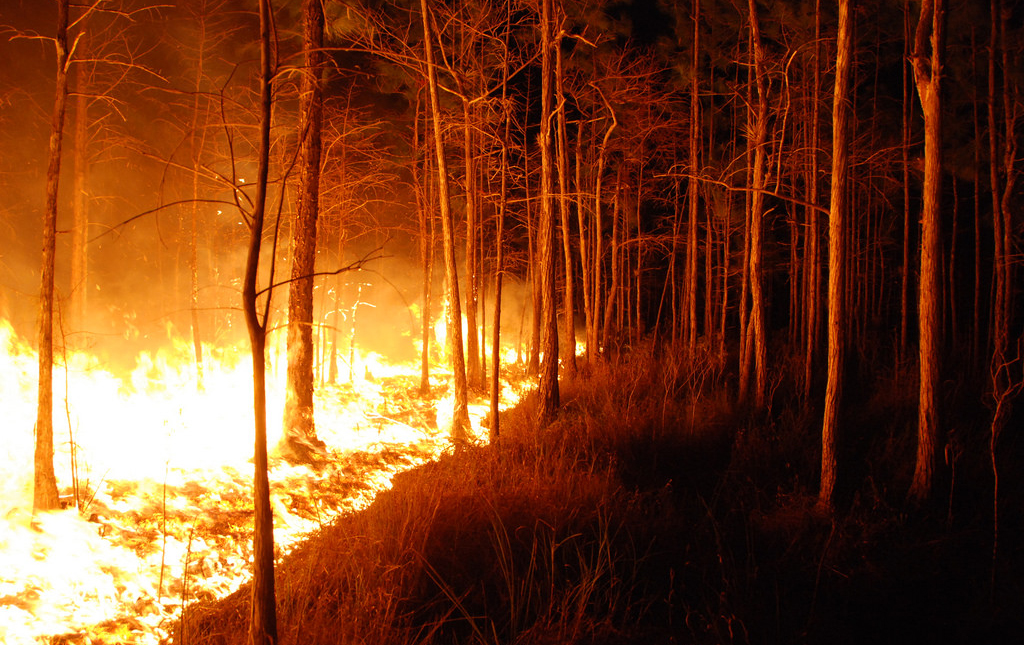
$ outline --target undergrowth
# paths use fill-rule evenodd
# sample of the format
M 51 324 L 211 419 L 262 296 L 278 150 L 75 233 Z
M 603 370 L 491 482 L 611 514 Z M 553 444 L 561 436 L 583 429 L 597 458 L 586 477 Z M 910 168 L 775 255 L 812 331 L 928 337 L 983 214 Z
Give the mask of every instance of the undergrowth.
M 1011 569 L 995 587 L 983 504 L 970 504 L 985 491 L 978 473 L 985 460 L 960 458 L 960 482 L 950 488 L 949 502 L 927 510 L 908 510 L 902 502 L 912 450 L 912 391 L 903 372 L 884 373 L 856 399 L 847 416 L 842 495 L 836 513 L 826 517 L 815 511 L 819 422 L 812 407 L 778 387 L 772 410 L 754 414 L 733 404 L 725 378 L 710 359 L 683 360 L 680 353 L 640 347 L 618 359 L 587 365 L 579 378 L 561 382 L 562 411 L 553 424 L 539 429 L 536 402 L 530 397 L 503 415 L 501 439 L 488 447 L 460 447 L 434 463 L 403 474 L 368 509 L 329 525 L 277 565 L 277 589 L 280 644 L 449 643 L 471 644 L 997 642 L 1019 627 L 1019 546 L 1000 561 Z M 176 642 L 194 645 L 247 643 L 248 588 L 222 601 L 188 609 Z

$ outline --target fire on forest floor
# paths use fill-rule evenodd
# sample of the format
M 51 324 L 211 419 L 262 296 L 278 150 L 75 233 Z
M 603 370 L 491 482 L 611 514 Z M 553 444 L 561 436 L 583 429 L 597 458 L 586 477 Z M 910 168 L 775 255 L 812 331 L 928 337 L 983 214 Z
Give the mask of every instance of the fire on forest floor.
M 0 326 L 0 392 L 6 436 L 0 468 L 0 640 L 11 645 L 25 643 L 144 644 L 169 642 L 185 604 L 227 596 L 252 576 L 252 432 L 251 371 L 244 360 L 217 359 L 206 371 L 203 388 L 196 387 L 184 345 L 167 355 L 143 356 L 130 378 L 121 381 L 100 368 L 87 356 L 68 356 L 68 369 L 55 375 L 55 461 L 65 510 L 31 516 L 31 463 L 35 401 L 35 355 L 8 330 Z M 276 550 L 279 557 L 337 516 L 365 507 L 399 472 L 436 457 L 450 446 L 443 420 L 447 413 L 445 374 L 435 373 L 429 397 L 418 395 L 418 368 L 390 367 L 369 356 L 357 382 L 318 387 L 316 405 L 317 436 L 327 445 L 327 457 L 314 466 L 295 466 L 272 456 L 270 474 Z M 268 397 L 268 419 L 281 419 L 282 396 L 273 387 Z M 476 441 L 485 441 L 486 430 L 481 428 L 484 405 L 471 410 Z M 270 428 L 271 445 L 279 437 L 279 422 Z

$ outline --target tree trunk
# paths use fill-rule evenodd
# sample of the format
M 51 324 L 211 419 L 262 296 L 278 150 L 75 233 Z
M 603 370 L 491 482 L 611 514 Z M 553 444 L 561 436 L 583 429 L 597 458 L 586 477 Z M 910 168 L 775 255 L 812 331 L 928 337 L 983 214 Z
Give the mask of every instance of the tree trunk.
M 431 318 L 431 305 L 433 250 L 433 229 L 427 187 L 424 182 L 429 181 L 428 148 L 427 134 L 424 130 L 423 144 L 424 160 L 424 170 L 421 175 L 418 171 L 418 163 L 414 158 L 413 165 L 413 183 L 415 188 L 418 216 L 420 261 L 422 273 L 422 298 L 421 329 L 420 394 L 426 396 L 430 390 L 430 352 L 432 331 Z M 420 112 L 420 101 L 417 97 L 414 121 L 413 146 L 413 155 L 418 158 L 421 143 L 419 134 Z
M 502 91 L 501 107 L 502 111 L 503 129 L 500 141 L 500 183 L 495 250 L 494 300 L 490 405 L 491 422 L 489 440 L 494 443 L 500 436 L 500 416 L 499 412 L 500 394 L 500 369 L 501 361 L 500 346 L 501 306 L 504 264 L 504 230 L 505 210 L 507 203 L 508 155 L 508 145 L 511 120 L 510 108 L 507 101 L 508 62 L 507 58 L 508 46 L 506 41 L 505 46 L 506 57 L 503 62 Z
M 697 302 L 698 220 L 698 191 L 700 119 L 699 80 L 698 76 L 700 0 L 694 0 L 693 13 L 693 42 L 691 66 L 690 113 L 689 143 L 690 149 L 690 170 L 691 174 L 688 184 L 688 206 L 687 253 L 685 275 L 686 328 L 685 333 L 687 356 L 692 362 L 695 353 L 697 336 Z
M 764 408 L 767 383 L 767 360 L 764 304 L 765 300 L 762 275 L 763 191 L 767 182 L 766 177 L 767 100 L 766 85 L 765 54 L 761 40 L 755 0 L 749 0 L 750 27 L 753 52 L 756 93 L 756 112 L 752 126 L 754 156 L 752 174 L 750 249 L 750 288 L 751 300 L 750 323 L 752 329 L 754 380 L 753 402 L 756 409 Z
M 270 0 L 260 0 L 260 110 L 257 191 L 252 213 L 250 237 L 242 293 L 244 314 L 250 338 L 253 369 L 255 432 L 254 453 L 254 573 L 252 587 L 249 632 L 251 645 L 274 645 L 277 641 L 276 611 L 274 581 L 274 549 L 273 520 L 269 491 L 267 449 L 265 363 L 267 310 L 261 318 L 257 310 L 257 280 L 264 222 L 269 165 L 271 112 L 272 106 L 271 81 L 272 77 L 270 20 L 271 16 Z
M 541 169 L 541 202 L 538 231 L 542 301 L 542 338 L 543 346 L 539 390 L 542 423 L 549 422 L 557 413 L 559 405 L 558 365 L 557 295 L 556 291 L 555 218 L 552 201 L 553 185 L 553 173 L 551 147 L 551 127 L 552 69 L 551 52 L 552 0 L 542 0 L 541 35 L 542 60 L 540 133 Z
M 818 198 L 818 188 L 819 130 L 820 108 L 818 98 L 821 68 L 820 62 L 820 39 L 821 21 L 820 0 L 815 1 L 815 47 L 812 59 L 813 71 L 812 78 L 813 86 L 810 93 L 811 111 L 809 145 L 809 169 L 807 173 L 806 192 L 808 229 L 805 235 L 806 242 L 805 281 L 805 348 L 803 387 L 805 401 L 810 398 L 816 356 L 819 349 L 820 323 L 820 294 L 821 272 L 818 213 L 816 206 Z
M 561 36 L 554 43 L 556 55 L 555 82 L 555 91 L 558 99 L 557 114 L 557 156 L 559 187 L 559 210 L 565 272 L 564 304 L 565 346 L 563 360 L 566 376 L 573 379 L 577 370 L 575 353 L 576 349 L 576 341 L 574 320 L 575 310 L 575 292 L 569 209 L 568 145 L 565 108 L 565 98 L 563 88 L 563 58 L 561 48 Z M 559 16 L 563 15 L 560 9 Z
M 845 265 L 846 248 L 847 174 L 849 162 L 850 112 L 849 86 L 853 39 L 850 9 L 851 0 L 840 0 L 838 10 L 838 30 L 835 87 L 833 97 L 833 144 L 829 222 L 828 332 L 827 380 L 822 431 L 821 479 L 817 504 L 822 509 L 831 509 L 837 476 L 836 444 L 839 431 L 839 415 L 842 399 L 843 379 L 847 326 L 843 301 L 846 282 Z
M 901 362 L 908 357 L 908 348 L 910 299 L 910 244 L 911 224 L 910 201 L 910 161 L 912 100 L 911 77 L 906 63 L 903 67 L 902 91 L 903 95 L 903 108 L 901 112 L 901 134 L 903 206 L 903 223 L 901 273 L 900 300 L 900 325 L 898 358 Z M 904 33 L 905 37 L 904 56 L 909 62 L 911 34 L 910 7 L 909 2 L 904 8 Z
M 49 156 L 46 179 L 46 202 L 43 217 L 43 241 L 41 275 L 38 355 L 39 361 L 38 396 L 34 461 L 34 489 L 33 512 L 55 510 L 60 508 L 54 468 L 52 379 L 53 361 L 53 329 L 57 204 L 63 135 L 68 89 L 67 75 L 69 60 L 67 31 L 68 27 L 68 0 L 59 0 L 57 27 L 55 40 L 57 57 L 56 89 L 49 146 Z
M 424 42 L 437 165 L 440 214 L 442 229 L 447 291 L 447 326 L 453 375 L 454 407 L 452 419 L 451 436 L 454 441 L 460 442 L 466 440 L 469 427 L 468 404 L 468 392 L 461 323 L 461 309 L 455 249 L 454 224 L 451 209 L 447 167 L 440 118 L 441 114 L 437 86 L 436 72 L 431 42 L 430 19 L 426 0 L 419 0 L 424 30 Z
M 928 501 L 933 491 L 936 472 L 939 437 L 938 430 L 937 389 L 939 385 L 939 337 L 940 333 L 938 312 L 939 284 L 938 277 L 941 246 L 939 201 L 941 192 L 941 104 L 940 88 L 943 47 L 945 0 L 923 0 L 920 17 L 916 32 L 913 60 L 915 81 L 923 110 L 925 134 L 924 184 L 922 194 L 922 226 L 920 252 L 919 321 L 919 381 L 918 442 L 915 469 L 909 495 L 916 502 Z M 931 41 L 930 54 L 926 51 L 929 37 Z
M 597 168 L 595 178 L 594 211 L 593 250 L 592 256 L 591 301 L 592 314 L 591 319 L 592 328 L 588 333 L 588 347 L 592 337 L 596 354 L 605 351 L 607 347 L 601 347 L 599 341 L 599 328 L 601 312 L 601 297 L 602 283 L 601 279 L 602 249 L 602 190 L 605 156 L 608 140 L 618 124 L 614 109 L 601 93 L 602 99 L 610 114 L 611 122 L 606 130 L 598 150 Z
M 307 461 L 325 446 L 316 438 L 313 407 L 314 378 L 313 373 L 313 293 L 319 207 L 319 194 L 323 115 L 322 74 L 324 60 L 323 47 L 324 15 L 321 0 L 303 0 L 305 67 L 301 79 L 301 147 L 298 206 L 292 237 L 292 266 L 289 287 L 287 348 L 287 381 L 283 431 L 280 447 L 282 455 L 293 461 Z
M 575 160 L 575 170 L 576 202 L 582 289 L 586 348 L 586 355 L 588 363 L 592 361 L 594 356 L 595 341 L 592 335 L 592 321 L 594 317 L 593 307 L 592 280 L 593 272 L 590 265 L 590 239 L 587 234 L 586 217 L 583 198 L 582 171 L 582 140 L 584 128 L 584 122 L 579 120 L 576 133 Z
M 466 275 L 466 349 L 467 377 L 469 384 L 475 388 L 482 386 L 480 337 L 477 317 L 478 313 L 479 283 L 477 240 L 480 225 L 477 210 L 477 202 L 476 167 L 473 140 L 473 116 L 468 96 L 463 101 L 464 123 L 463 132 L 464 158 L 466 181 Z
M 86 329 L 88 286 L 88 220 L 90 200 L 88 194 L 88 143 L 89 139 L 88 120 L 88 98 L 86 94 L 86 68 L 84 64 L 78 63 L 75 75 L 76 95 L 75 102 L 74 161 L 73 196 L 72 204 L 73 212 L 73 226 L 72 233 L 70 278 L 71 317 L 72 327 L 80 332 Z M 84 44 L 79 43 L 79 49 L 83 48 Z

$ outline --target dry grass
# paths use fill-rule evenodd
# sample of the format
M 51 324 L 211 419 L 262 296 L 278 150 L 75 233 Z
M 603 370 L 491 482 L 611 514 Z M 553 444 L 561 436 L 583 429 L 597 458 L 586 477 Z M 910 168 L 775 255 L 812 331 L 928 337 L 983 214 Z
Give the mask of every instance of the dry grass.
M 735 409 L 711 360 L 687 364 L 678 353 L 639 347 L 617 361 L 592 364 L 578 380 L 562 382 L 563 411 L 553 424 L 540 430 L 532 397 L 503 416 L 501 440 L 493 446 L 458 449 L 437 462 L 404 474 L 364 512 L 337 521 L 282 561 L 276 570 L 281 645 L 448 643 L 511 644 L 621 643 L 882 642 L 899 635 L 914 641 L 957 642 L 998 634 L 1008 618 L 985 615 L 983 596 L 985 544 L 974 516 L 909 518 L 890 491 L 902 485 L 908 398 L 897 386 L 902 374 L 883 376 L 875 393 L 864 395 L 847 421 L 880 426 L 856 436 L 849 458 L 872 462 L 852 471 L 843 509 L 832 518 L 815 514 L 817 439 L 815 414 L 792 399 L 759 416 Z M 247 588 L 224 601 L 191 609 L 180 642 L 194 645 L 246 643 Z M 956 627 L 961 619 L 973 621 L 971 631 Z

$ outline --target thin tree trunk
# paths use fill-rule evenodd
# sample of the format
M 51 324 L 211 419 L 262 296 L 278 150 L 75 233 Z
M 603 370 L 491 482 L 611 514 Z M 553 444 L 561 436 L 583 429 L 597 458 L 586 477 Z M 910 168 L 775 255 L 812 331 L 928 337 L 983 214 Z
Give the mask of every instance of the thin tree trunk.
M 426 130 L 423 137 L 424 163 L 424 172 L 420 176 L 417 161 L 413 162 L 413 180 L 416 196 L 418 213 L 420 262 L 423 275 L 422 292 L 423 299 L 421 321 L 421 370 L 419 391 L 421 395 L 427 395 L 430 390 L 430 381 L 431 309 L 433 239 L 433 228 L 430 213 L 430 202 L 427 196 L 427 189 L 425 182 L 429 181 L 429 157 L 426 153 L 428 142 Z M 418 155 L 420 148 L 419 124 L 420 120 L 420 102 L 417 96 L 414 124 L 413 143 L 413 154 Z
M 490 406 L 491 423 L 489 439 L 492 443 L 500 438 L 500 416 L 499 412 L 500 394 L 500 367 L 501 363 L 500 348 L 501 305 L 504 267 L 504 223 L 507 200 L 508 156 L 508 146 L 511 117 L 507 96 L 508 66 L 508 44 L 506 40 L 505 45 L 506 58 L 503 62 L 502 93 L 501 105 L 503 124 L 503 130 L 500 142 L 501 147 L 499 172 L 500 184 L 495 251 L 494 301 Z
M 563 361 L 567 378 L 574 378 L 577 370 L 575 352 L 576 343 L 574 319 L 575 313 L 575 294 L 568 193 L 569 189 L 568 164 L 568 149 L 565 107 L 565 97 L 563 89 L 563 58 L 561 48 L 561 36 L 554 43 L 556 55 L 555 80 L 555 90 L 558 101 L 557 110 L 557 159 L 559 186 L 559 210 L 565 272 L 564 304 L 565 346 Z
M 578 121 L 575 152 L 575 174 L 577 221 L 579 232 L 579 247 L 581 272 L 581 282 L 583 294 L 584 319 L 586 342 L 586 354 L 588 363 L 593 360 L 596 341 L 592 335 L 593 307 L 592 280 L 593 272 L 590 266 L 590 255 L 589 251 L 591 242 L 587 233 L 586 218 L 584 208 L 582 178 L 582 151 L 583 121 Z
M 764 305 L 765 301 L 762 272 L 763 202 L 763 191 L 766 184 L 766 147 L 768 109 L 766 87 L 765 55 L 761 38 L 755 0 L 749 0 L 750 26 L 753 51 L 755 83 L 757 98 L 753 129 L 753 150 L 754 154 L 752 179 L 750 260 L 751 316 L 754 369 L 754 407 L 758 409 L 764 408 L 767 384 L 767 355 Z
M 903 225 L 902 246 L 900 308 L 899 361 L 905 360 L 908 355 L 910 280 L 910 235 L 911 231 L 910 196 L 910 164 L 909 153 L 911 138 L 911 114 L 912 92 L 911 87 L 912 79 L 909 67 L 906 63 L 903 67 L 903 108 L 901 112 L 902 128 L 902 146 Z M 908 2 L 904 11 L 904 58 L 910 60 L 911 34 L 910 6 Z
M 613 316 L 618 299 L 621 281 L 622 269 L 620 265 L 620 204 L 619 195 L 621 185 L 617 179 L 615 192 L 613 196 L 612 221 L 612 234 L 609 246 L 611 255 L 608 294 L 604 305 L 603 320 L 601 334 L 601 345 L 604 352 L 608 352 L 610 347 Z
M 78 64 L 75 75 L 76 96 L 75 101 L 74 161 L 73 196 L 72 204 L 73 212 L 73 227 L 72 231 L 70 279 L 71 285 L 71 321 L 74 328 L 79 331 L 85 330 L 88 299 L 88 222 L 90 202 L 88 192 L 88 98 L 86 94 L 86 69 L 84 64 Z M 83 48 L 85 44 L 79 43 L 79 50 Z
M 851 109 L 849 97 L 850 73 L 853 44 L 850 0 L 840 0 L 838 10 L 838 29 L 835 86 L 833 97 L 833 141 L 829 222 L 828 332 L 827 377 L 822 435 L 821 479 L 818 500 L 819 508 L 831 510 L 837 475 L 837 437 L 840 431 L 839 416 L 842 398 L 847 326 L 843 301 L 846 283 L 845 262 L 846 248 L 847 174 L 849 162 L 850 117 Z
M 189 253 L 189 273 L 190 287 L 189 300 L 191 332 L 198 388 L 203 388 L 204 378 L 204 362 L 199 312 L 198 229 L 201 157 L 206 135 L 205 123 L 201 122 L 200 109 L 202 82 L 206 57 L 207 31 L 207 14 L 203 11 L 199 16 L 198 56 L 192 108 L 191 141 L 192 181 L 192 198 L 190 224 Z
M 806 305 L 806 332 L 804 374 L 804 398 L 809 400 L 813 379 L 815 360 L 819 348 L 820 326 L 820 297 L 821 269 L 818 212 L 816 206 L 818 198 L 818 177 L 820 105 L 818 98 L 820 87 L 820 39 L 821 23 L 820 0 L 815 1 L 815 46 L 813 58 L 813 86 L 810 94 L 811 102 L 810 143 L 810 166 L 808 175 L 806 199 L 809 205 L 807 209 L 808 229 L 806 234 L 807 246 L 807 268 L 805 281 Z
M 447 166 L 442 136 L 441 117 L 431 36 L 430 18 L 426 0 L 419 0 L 424 30 L 424 43 L 437 165 L 440 215 L 442 226 L 443 245 L 447 288 L 447 323 L 453 378 L 454 408 L 452 418 L 451 436 L 454 442 L 466 441 L 469 427 L 468 394 L 461 322 L 462 317 L 455 250 L 454 224 L 451 209 Z
M 919 321 L 919 380 L 918 443 L 914 475 L 909 494 L 914 501 L 925 502 L 932 495 L 937 466 L 938 434 L 939 337 L 940 333 L 938 311 L 939 286 L 938 277 L 941 246 L 939 200 L 941 192 L 941 105 L 940 87 L 943 48 L 945 0 L 923 0 L 920 17 L 915 36 L 914 76 L 924 115 L 925 138 L 924 183 L 922 194 L 922 227 L 920 253 Z M 926 50 L 929 37 L 931 41 L 930 54 Z
M 54 468 L 52 379 L 53 361 L 53 330 L 57 203 L 64 125 L 68 92 L 68 77 L 69 55 L 67 34 L 68 24 L 68 0 L 59 0 L 55 42 L 57 57 L 56 89 L 49 146 L 49 156 L 46 179 L 46 202 L 43 217 L 43 240 L 40 297 L 38 364 L 39 369 L 35 451 L 34 456 L 34 487 L 33 512 L 55 510 L 60 508 Z
M 478 324 L 479 277 L 477 258 L 477 237 L 479 233 L 479 217 L 477 213 L 477 202 L 476 169 L 472 125 L 472 112 L 469 100 L 465 98 L 463 102 L 464 121 L 463 132 L 464 159 L 466 180 L 466 283 L 466 348 L 467 376 L 469 384 L 475 388 L 484 385 L 480 367 L 481 353 Z
M 254 452 L 254 573 L 252 587 L 249 632 L 251 645 L 276 645 L 277 634 L 274 576 L 274 549 L 273 520 L 269 491 L 267 449 L 265 362 L 266 338 L 266 310 L 262 321 L 257 310 L 257 282 L 264 221 L 269 165 L 271 114 L 272 105 L 271 82 L 272 76 L 270 23 L 272 12 L 269 0 L 260 0 L 260 110 L 257 191 L 252 213 L 250 237 L 242 293 L 244 314 L 250 338 L 253 369 L 255 433 Z
M 553 184 L 553 173 L 551 148 L 552 82 L 551 39 L 552 13 L 551 0 L 542 0 L 541 32 L 542 64 L 541 89 L 541 127 L 539 136 L 541 156 L 541 202 L 538 231 L 540 262 L 542 302 L 542 332 L 543 352 L 539 385 L 542 423 L 552 420 L 556 414 L 559 406 L 558 363 L 557 298 L 555 275 L 556 257 L 555 215 L 552 202 Z
M 602 245 L 602 218 L 601 214 L 602 190 L 605 156 L 608 141 L 618 122 L 614 110 L 602 94 L 601 97 L 610 114 L 612 121 L 604 135 L 598 151 L 598 161 L 595 179 L 594 212 L 594 227 L 593 236 L 594 245 L 592 263 L 592 278 L 591 283 L 592 297 L 591 301 L 593 312 L 591 323 L 593 328 L 588 336 L 592 336 L 596 346 L 598 342 L 598 328 L 601 310 L 601 281 Z M 601 352 L 606 351 L 608 347 L 597 346 L 594 351 Z M 609 298 L 612 292 L 609 288 Z
M 699 162 L 700 110 L 698 65 L 699 61 L 699 36 L 700 4 L 699 0 L 694 0 L 693 11 L 693 39 L 691 69 L 689 146 L 690 146 L 690 167 L 691 175 L 688 185 L 688 203 L 689 207 L 688 220 L 685 300 L 686 304 L 685 314 L 687 323 L 685 336 L 688 359 L 692 361 L 695 355 L 697 331 L 697 304 L 698 190 L 699 186 L 697 179 Z

